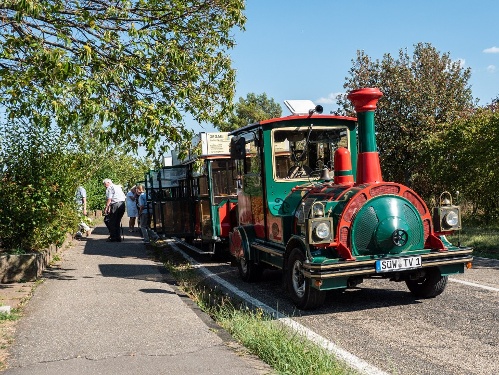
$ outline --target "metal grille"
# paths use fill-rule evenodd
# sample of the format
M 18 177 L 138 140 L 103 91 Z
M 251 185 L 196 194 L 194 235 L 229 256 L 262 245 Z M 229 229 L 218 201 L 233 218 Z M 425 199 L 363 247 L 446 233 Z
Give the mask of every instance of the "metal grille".
M 374 197 L 380 195 L 384 195 L 389 194 L 398 195 L 400 190 L 400 187 L 395 185 L 380 185 L 382 186 L 377 186 L 371 189 L 370 192 L 371 196 Z
M 404 205 L 404 211 L 403 209 L 404 217 L 405 221 L 408 223 L 410 230 L 413 235 L 409 237 L 409 241 L 408 245 L 411 247 L 421 242 L 422 240 L 421 236 L 421 232 L 419 229 L 420 222 L 416 214 L 408 205 Z
M 414 194 L 413 192 L 409 191 L 405 191 L 403 195 L 406 199 L 407 199 L 414 205 L 421 215 L 422 216 L 426 214 L 426 210 L 419 197 Z
M 363 205 L 367 200 L 367 199 L 366 195 L 362 193 L 362 194 L 357 195 L 349 205 L 347 211 L 343 214 L 343 219 L 348 222 L 351 222 L 353 217 L 356 213 Z
M 429 236 L 430 232 L 430 221 L 431 220 L 427 219 L 423 221 L 424 235 L 425 242 L 426 240 Z
M 348 243 L 349 229 L 348 227 L 342 227 L 340 230 L 340 236 L 339 234 L 340 243 L 341 243 L 347 247 L 348 247 Z
M 371 205 L 362 210 L 361 214 L 356 216 L 355 221 L 355 227 L 354 238 L 352 238 L 352 250 L 359 255 L 378 253 L 384 249 L 378 248 L 374 234 L 380 222 L 375 210 Z M 409 240 L 405 247 L 406 249 L 410 249 L 422 242 L 419 215 L 409 204 L 404 204 L 400 213 L 400 218 L 406 222 L 409 228 L 409 233 L 411 233 Z
M 369 251 L 368 247 L 372 240 L 373 234 L 379 222 L 378 218 L 375 211 L 373 207 L 369 207 L 368 209 L 363 212 L 362 216 L 357 218 L 356 225 L 356 229 L 355 236 L 354 240 L 355 246 L 360 253 L 364 252 Z M 361 228 L 361 230 L 358 229 Z

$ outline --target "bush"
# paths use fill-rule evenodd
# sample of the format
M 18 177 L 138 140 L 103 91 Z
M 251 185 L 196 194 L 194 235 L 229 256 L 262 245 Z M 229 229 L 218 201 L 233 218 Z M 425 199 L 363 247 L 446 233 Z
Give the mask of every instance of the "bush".
M 49 130 L 32 129 L 29 125 L 19 125 L 11 124 L 8 129 L 4 129 L 4 135 L 1 139 L 1 149 L 0 154 L 2 165 L 2 194 L 0 198 L 0 239 L 2 247 L 7 251 L 26 252 L 45 249 L 52 244 L 61 245 L 67 233 L 73 231 L 77 226 L 78 219 L 74 199 L 78 176 L 74 175 L 75 156 L 68 150 L 68 143 L 57 132 Z

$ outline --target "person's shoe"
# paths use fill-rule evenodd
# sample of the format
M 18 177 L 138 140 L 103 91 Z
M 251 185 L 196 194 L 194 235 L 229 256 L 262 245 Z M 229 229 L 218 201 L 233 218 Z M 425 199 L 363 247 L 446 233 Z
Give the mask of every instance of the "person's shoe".
M 117 239 L 109 238 L 105 241 L 110 242 L 121 242 L 121 239 Z

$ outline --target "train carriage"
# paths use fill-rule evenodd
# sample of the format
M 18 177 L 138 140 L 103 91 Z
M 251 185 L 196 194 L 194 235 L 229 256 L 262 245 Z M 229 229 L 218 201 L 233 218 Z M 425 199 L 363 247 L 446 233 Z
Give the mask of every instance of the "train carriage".
M 157 173 L 158 189 L 160 193 L 156 195 L 155 208 L 155 227 L 157 231 L 168 237 L 176 237 L 183 238 L 189 243 L 196 245 L 196 251 L 215 255 L 228 250 L 228 239 L 229 233 L 236 224 L 237 216 L 237 180 L 229 152 L 229 140 L 228 133 L 202 133 L 193 141 L 194 145 L 200 145 L 200 154 L 196 155 L 191 151 L 185 160 L 175 160 L 174 165 L 161 168 Z
M 230 251 L 237 261 L 240 275 L 246 281 L 257 281 L 265 267 L 283 269 L 284 280 L 296 305 L 304 310 L 322 305 L 327 290 L 344 289 L 358 285 L 366 278 L 385 278 L 395 281 L 404 281 L 413 294 L 422 298 L 434 297 L 443 292 L 449 275 L 464 272 L 465 266 L 471 266 L 472 248 L 452 245 L 444 236 L 461 227 L 460 207 L 453 205 L 450 196 L 431 212 L 418 194 L 402 184 L 383 181 L 375 139 L 374 111 L 378 100 L 382 95 L 378 89 L 361 89 L 350 93 L 349 97 L 357 112 L 357 118 L 321 114 L 321 108 L 309 105 L 303 110 L 299 110 L 300 102 L 288 102 L 287 106 L 294 111 L 293 115 L 259 122 L 231 132 L 231 156 L 235 160 L 238 179 L 238 225 L 230 232 Z

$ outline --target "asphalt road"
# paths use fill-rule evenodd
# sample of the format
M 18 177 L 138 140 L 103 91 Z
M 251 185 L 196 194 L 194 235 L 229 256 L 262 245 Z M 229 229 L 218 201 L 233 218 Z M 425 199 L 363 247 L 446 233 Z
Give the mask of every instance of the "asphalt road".
M 312 311 L 302 311 L 295 308 L 283 292 L 280 271 L 265 271 L 262 282 L 251 284 L 241 281 L 236 267 L 230 267 L 228 263 L 215 263 L 206 258 L 195 256 L 198 260 L 212 272 L 263 303 L 289 316 L 314 332 L 388 374 L 491 375 L 499 374 L 499 261 L 487 260 L 475 260 L 473 269 L 465 271 L 465 274 L 451 276 L 446 289 L 442 295 L 432 299 L 416 299 L 408 292 L 405 283 L 396 283 L 383 280 L 367 280 L 356 288 L 342 293 L 330 293 L 323 308 Z

